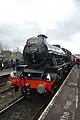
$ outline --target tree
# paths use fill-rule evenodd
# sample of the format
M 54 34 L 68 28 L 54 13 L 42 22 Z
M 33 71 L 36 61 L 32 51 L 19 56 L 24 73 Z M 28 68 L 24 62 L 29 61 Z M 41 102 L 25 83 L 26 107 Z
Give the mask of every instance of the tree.
M 4 49 L 4 47 L 2 43 L 0 43 L 0 51 L 3 51 Z
M 20 48 L 17 46 L 13 51 L 13 52 L 18 53 L 20 53 Z
M 22 56 L 21 52 L 19 47 L 17 45 L 16 49 L 13 50 L 13 54 L 15 57 L 15 59 L 20 59 Z
M 4 45 L 1 43 L 0 44 L 0 51 L 10 51 L 10 46 L 6 45 L 8 44 Z
M 18 46 L 16 49 L 17 54 L 18 53 L 20 52 L 20 48 Z
M 10 51 L 10 46 L 8 46 L 7 43 L 4 47 L 5 52 L 6 51 Z

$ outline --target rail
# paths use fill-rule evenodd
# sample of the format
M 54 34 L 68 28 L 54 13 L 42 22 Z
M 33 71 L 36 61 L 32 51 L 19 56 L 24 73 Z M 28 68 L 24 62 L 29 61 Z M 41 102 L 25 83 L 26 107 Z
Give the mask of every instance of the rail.
M 11 107 L 12 106 L 24 98 L 24 96 L 21 97 L 14 102 L 9 105 L 3 109 L 1 111 L 0 109 L 0 114 Z

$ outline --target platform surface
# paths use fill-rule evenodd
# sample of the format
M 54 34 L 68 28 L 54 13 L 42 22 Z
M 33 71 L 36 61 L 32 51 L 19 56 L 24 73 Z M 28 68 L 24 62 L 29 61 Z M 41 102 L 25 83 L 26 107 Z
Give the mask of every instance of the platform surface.
M 10 74 L 12 70 L 13 71 L 15 70 L 12 69 L 4 69 L 1 71 L 0 69 L 0 76 Z
M 79 73 L 79 78 L 77 82 L 77 87 L 78 87 L 77 91 L 78 95 L 77 98 L 78 96 L 78 104 L 75 114 L 75 120 L 80 120 L 80 75 Z
M 59 90 L 56 94 L 53 99 L 49 104 L 43 113 L 38 120 L 75 120 L 76 115 L 77 116 L 76 112 L 78 105 L 77 93 L 78 89 L 77 85 L 77 81 L 79 78 L 79 72 L 80 72 L 79 68 L 75 67 L 74 67 L 67 78 L 66 79 L 62 86 L 61 86 Z M 78 111 L 79 111 L 78 113 L 77 111 L 78 115 L 80 116 L 80 115 L 80 107 Z M 76 120 L 80 120 L 80 118 L 79 116 L 79 118 L 79 119 Z

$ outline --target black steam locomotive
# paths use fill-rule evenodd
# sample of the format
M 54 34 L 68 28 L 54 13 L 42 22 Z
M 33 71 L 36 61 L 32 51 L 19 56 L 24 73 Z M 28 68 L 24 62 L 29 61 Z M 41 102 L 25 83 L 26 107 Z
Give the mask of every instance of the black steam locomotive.
M 17 69 L 16 74 L 13 78 L 13 75 L 9 77 L 8 86 L 14 85 L 15 87 L 15 89 L 21 87 L 21 91 L 24 96 L 34 94 L 32 95 L 36 94 L 43 95 L 47 93 L 53 93 L 55 88 L 56 88 L 62 83 L 64 75 L 69 72 L 72 66 L 71 58 L 72 56 L 71 52 L 70 52 L 66 49 L 65 48 L 61 48 L 60 45 L 51 45 L 46 42 L 46 40 L 47 36 L 43 35 L 38 35 L 37 37 L 33 37 L 28 39 L 25 46 L 24 47 L 23 52 L 23 56 L 24 60 L 27 65 L 22 69 L 21 70 L 21 66 L 18 66 Z M 17 74 L 20 70 L 20 74 L 18 76 Z

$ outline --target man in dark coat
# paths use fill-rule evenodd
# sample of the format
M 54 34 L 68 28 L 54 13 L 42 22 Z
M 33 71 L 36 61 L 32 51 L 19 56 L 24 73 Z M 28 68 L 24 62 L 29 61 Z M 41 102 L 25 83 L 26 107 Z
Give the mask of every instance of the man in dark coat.
M 0 70 L 3 70 L 3 58 L 1 58 L 0 61 Z
M 16 59 L 16 66 L 20 65 L 19 64 L 19 59 Z
M 15 61 L 13 60 L 11 60 L 11 62 L 13 70 L 15 70 Z

